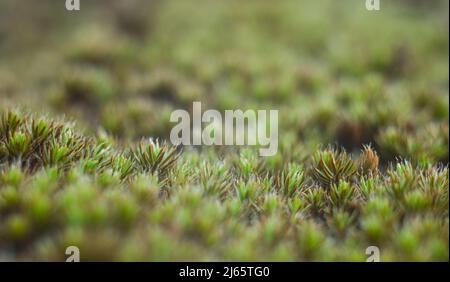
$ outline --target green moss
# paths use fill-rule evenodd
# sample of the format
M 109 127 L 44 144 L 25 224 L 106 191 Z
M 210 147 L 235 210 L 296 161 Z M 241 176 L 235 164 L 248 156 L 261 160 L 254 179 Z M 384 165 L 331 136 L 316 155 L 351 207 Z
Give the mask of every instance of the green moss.
M 442 0 L 429 5 L 412 5 L 403 0 L 390 4 L 374 15 L 351 1 L 284 0 L 274 5 L 266 1 L 208 1 L 199 6 L 196 1 L 134 1 L 122 7 L 118 0 L 111 0 L 111 8 L 106 11 L 99 4 L 86 2 L 83 9 L 91 11 L 67 19 L 47 0 L 40 1 L 48 15 L 38 17 L 32 11 L 25 17 L 10 17 L 19 1 L 5 0 L 0 2 L 0 17 L 8 28 L 0 32 L 10 38 L 0 49 L 0 251 L 5 252 L 15 260 L 64 260 L 66 247 L 79 246 L 82 260 L 151 261 L 193 260 L 250 261 L 365 261 L 367 246 L 379 246 L 382 261 L 448 261 L 449 193 L 448 154 L 449 139 L 447 2 Z M 261 158 L 255 148 L 207 147 L 173 147 L 168 142 L 172 124 L 168 119 L 174 109 L 190 109 L 193 101 L 200 101 L 211 109 L 279 109 L 279 146 L 276 156 Z M 53 24 L 41 24 L 42 17 Z M 36 33 L 45 38 L 33 39 Z

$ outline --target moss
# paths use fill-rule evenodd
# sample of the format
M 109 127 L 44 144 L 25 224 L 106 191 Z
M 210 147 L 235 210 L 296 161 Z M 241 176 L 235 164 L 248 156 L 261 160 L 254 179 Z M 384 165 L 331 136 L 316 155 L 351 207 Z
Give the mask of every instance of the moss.
M 13 260 L 64 261 L 67 246 L 79 246 L 82 261 L 99 260 L 128 261 L 218 260 L 223 261 L 365 261 L 367 246 L 379 246 L 382 261 L 448 261 L 449 223 L 448 124 L 448 42 L 446 1 L 437 1 L 432 5 L 412 5 L 405 1 L 394 3 L 375 16 L 350 1 L 280 1 L 279 5 L 252 1 L 204 2 L 200 8 L 196 1 L 131 1 L 124 7 L 116 0 L 109 1 L 110 10 L 91 0 L 76 17 L 55 16 L 60 14 L 48 0 L 40 1 L 39 9 L 21 17 L 10 17 L 25 10 L 18 1 L 6 0 L 0 2 L 0 35 L 13 39 L 0 45 L 0 250 Z M 210 109 L 279 109 L 279 147 L 276 156 L 261 158 L 255 148 L 207 147 L 173 147 L 168 143 L 171 127 L 169 116 L 174 109 L 189 109 L 193 101 L 201 101 Z M 44 15 L 52 25 L 44 24 L 36 14 Z

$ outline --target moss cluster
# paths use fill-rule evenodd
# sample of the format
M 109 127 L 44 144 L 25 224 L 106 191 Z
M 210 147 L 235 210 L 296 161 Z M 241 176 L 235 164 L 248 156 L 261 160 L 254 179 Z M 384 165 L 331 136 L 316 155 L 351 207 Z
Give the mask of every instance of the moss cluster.
M 0 246 L 16 259 L 59 260 L 64 258 L 64 247 L 74 245 L 80 248 L 84 260 L 182 260 L 191 259 L 214 260 L 364 260 L 366 247 L 372 245 L 380 246 L 384 260 L 448 260 L 448 168 L 441 166 L 413 166 L 408 160 L 380 168 L 376 151 L 366 145 L 357 158 L 333 148 L 323 148 L 300 163 L 287 161 L 280 169 L 271 169 L 266 159 L 259 157 L 256 150 L 245 149 L 239 155 L 227 154 L 222 157 L 213 151 L 183 153 L 176 148 L 150 140 L 127 146 L 121 146 L 103 137 L 89 139 L 75 133 L 73 128 L 66 124 L 7 111 L 1 121 L 0 216 Z
M 66 17 L 64 7 L 45 0 L 32 11 L 21 1 L 7 0 L 0 4 L 0 260 L 64 260 L 67 246 L 79 246 L 82 260 L 151 261 L 182 260 L 365 261 L 367 246 L 379 246 L 382 261 L 449 261 L 449 199 L 448 150 L 449 146 L 448 67 L 448 1 L 407 1 L 383 2 L 382 11 L 373 14 L 354 1 L 283 0 L 275 5 L 269 1 L 128 1 L 124 7 L 119 0 L 84 1 L 81 12 Z M 168 141 L 171 128 L 170 115 L 174 109 L 190 109 L 193 101 L 200 101 L 212 109 L 279 109 L 279 147 L 276 156 L 262 158 L 252 147 L 172 147 Z

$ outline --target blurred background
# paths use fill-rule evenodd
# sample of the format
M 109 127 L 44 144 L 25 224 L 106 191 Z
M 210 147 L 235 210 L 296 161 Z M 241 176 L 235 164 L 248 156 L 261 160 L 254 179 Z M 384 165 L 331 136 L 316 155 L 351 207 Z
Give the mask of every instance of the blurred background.
M 2 110 L 16 107 L 33 112 L 72 119 L 90 135 L 104 131 L 121 140 L 139 140 L 143 135 L 168 139 L 171 128 L 169 118 L 172 111 L 180 108 L 191 110 L 193 101 L 201 101 L 205 108 L 224 109 L 279 109 L 279 131 L 281 151 L 288 155 L 314 148 L 319 144 L 335 143 L 351 151 L 360 150 L 363 144 L 372 143 L 386 161 L 399 157 L 413 158 L 415 162 L 448 162 L 448 50 L 448 1 L 425 1 L 415 0 L 381 1 L 381 11 L 366 11 L 364 0 L 318 1 L 278 1 L 134 0 L 81 0 L 81 11 L 66 12 L 64 0 L 0 0 L 0 106 Z

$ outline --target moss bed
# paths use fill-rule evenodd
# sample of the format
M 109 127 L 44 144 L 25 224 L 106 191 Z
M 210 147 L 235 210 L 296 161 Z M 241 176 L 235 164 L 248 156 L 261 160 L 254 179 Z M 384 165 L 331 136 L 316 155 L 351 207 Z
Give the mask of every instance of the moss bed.
M 68 12 L 50 0 L 46 0 L 31 10 L 24 1 L 5 0 L 0 6 L 0 260 L 65 260 L 67 246 L 78 246 L 83 261 L 366 261 L 366 247 L 375 246 L 379 248 L 382 261 L 449 261 L 449 212 L 448 1 L 383 1 L 381 12 L 368 12 L 361 1 L 278 1 L 276 5 L 270 1 L 152 1 L 134 0 L 124 7 L 120 1 L 82 1 L 82 11 Z M 255 147 L 173 147 L 169 140 L 171 128 L 170 113 L 177 109 L 190 109 L 193 101 L 200 101 L 211 109 L 279 109 L 279 143 L 277 155 L 261 158 Z

